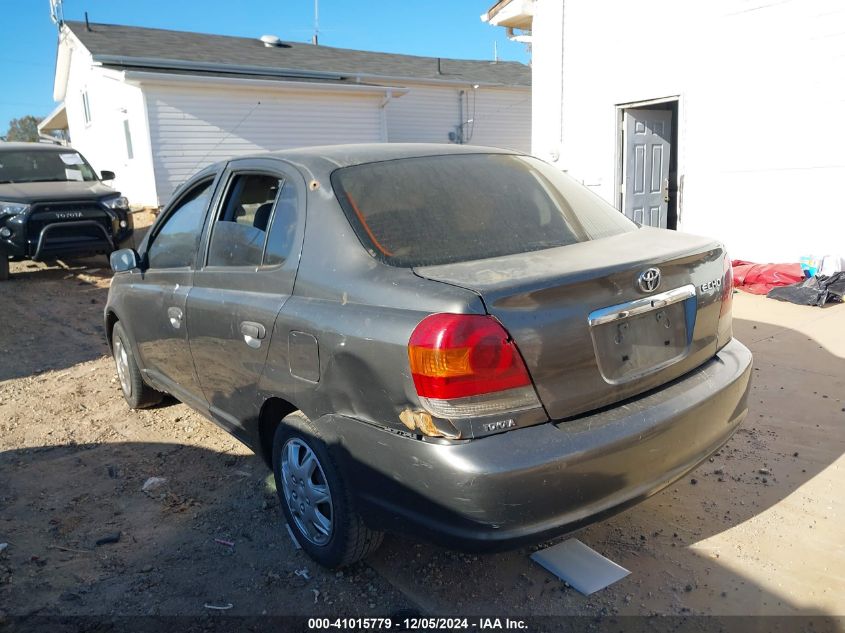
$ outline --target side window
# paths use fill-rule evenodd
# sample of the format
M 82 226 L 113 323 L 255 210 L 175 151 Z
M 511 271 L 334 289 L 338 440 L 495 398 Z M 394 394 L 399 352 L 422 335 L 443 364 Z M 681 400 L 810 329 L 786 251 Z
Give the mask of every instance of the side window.
M 87 91 L 83 91 L 82 93 L 83 113 L 84 121 L 86 125 L 90 124 L 92 119 L 91 115 L 89 99 Z
M 276 265 L 284 263 L 289 256 L 293 246 L 294 234 L 296 229 L 298 215 L 297 211 L 298 199 L 296 188 L 293 183 L 285 182 L 276 204 L 276 208 L 270 229 L 265 252 L 264 265 Z
M 232 178 L 220 214 L 213 226 L 208 258 L 208 266 L 261 266 L 265 240 L 270 217 L 277 197 L 283 181 L 274 176 L 255 174 L 241 174 Z
M 201 183 L 183 197 L 154 238 L 147 252 L 149 268 L 175 268 L 191 266 L 197 253 L 204 218 L 211 197 L 213 178 Z

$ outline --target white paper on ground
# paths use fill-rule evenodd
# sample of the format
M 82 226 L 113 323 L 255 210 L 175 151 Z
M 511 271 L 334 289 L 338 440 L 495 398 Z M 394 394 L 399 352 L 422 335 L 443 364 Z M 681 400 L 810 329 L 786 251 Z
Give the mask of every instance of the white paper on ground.
M 570 539 L 559 544 L 532 554 L 530 558 L 569 584 L 584 595 L 589 595 L 612 584 L 630 574 L 630 571 L 608 559 L 576 539 Z

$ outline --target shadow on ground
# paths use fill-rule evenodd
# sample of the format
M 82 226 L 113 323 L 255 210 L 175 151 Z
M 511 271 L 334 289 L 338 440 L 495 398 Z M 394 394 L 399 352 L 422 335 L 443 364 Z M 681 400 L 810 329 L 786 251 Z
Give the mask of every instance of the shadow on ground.
M 573 535 L 632 571 L 630 576 L 589 598 L 576 593 L 528 559 L 534 547 L 487 556 L 466 556 L 392 535 L 371 562 L 376 569 L 425 609 L 442 614 L 454 610 L 505 615 L 530 614 L 828 614 L 825 605 L 840 604 L 836 616 L 845 614 L 835 569 L 843 564 L 840 535 L 831 503 L 843 505 L 831 491 L 842 489 L 842 469 L 828 469 L 845 453 L 845 401 L 845 361 L 802 333 L 757 322 L 734 320 L 739 340 L 754 340 L 755 366 L 749 417 L 726 446 L 697 469 L 656 496 L 622 514 Z M 778 331 L 774 344 L 766 333 Z M 839 478 L 832 485 L 825 479 L 821 476 Z
M 408 601 L 363 563 L 338 574 L 321 569 L 294 547 L 287 533 L 274 491 L 267 483 L 268 470 L 259 459 L 250 455 L 237 456 L 179 444 L 129 442 L 38 447 L 0 453 L 0 541 L 9 545 L 0 555 L 0 606 L 14 618 L 59 615 L 224 615 L 213 607 L 227 607 L 225 615 L 315 615 L 330 612 L 354 616 L 371 615 L 391 613 L 409 605 Z M 145 492 L 141 489 L 151 476 L 167 479 Z
M 104 257 L 48 264 L 37 262 L 13 262 L 11 279 L 0 284 L 0 303 L 3 323 L 0 329 L 0 381 L 29 376 L 51 370 L 64 369 L 85 361 L 92 360 L 108 353 L 103 332 L 103 315 L 111 272 Z

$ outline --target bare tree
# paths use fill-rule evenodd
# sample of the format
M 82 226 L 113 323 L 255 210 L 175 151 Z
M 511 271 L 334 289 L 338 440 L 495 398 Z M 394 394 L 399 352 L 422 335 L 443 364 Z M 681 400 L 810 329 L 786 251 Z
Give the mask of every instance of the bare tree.
M 10 141 L 34 142 L 38 141 L 39 137 L 37 126 L 42 119 L 31 115 L 27 115 L 16 119 L 12 119 L 9 123 L 7 132 L 3 140 Z

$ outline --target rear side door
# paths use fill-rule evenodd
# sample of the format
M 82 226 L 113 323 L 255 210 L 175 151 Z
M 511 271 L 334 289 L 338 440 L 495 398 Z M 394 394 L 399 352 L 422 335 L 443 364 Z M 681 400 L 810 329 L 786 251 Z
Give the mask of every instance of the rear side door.
M 217 173 L 211 172 L 188 186 L 165 211 L 162 219 L 152 229 L 145 251 L 145 268 L 126 296 L 126 316 L 130 321 L 129 328 L 145 373 L 155 384 L 187 403 L 199 408 L 205 408 L 205 403 L 190 353 L 187 335 L 186 301 L 194 275 L 193 267 L 197 256 L 204 224 L 217 182 Z
M 244 159 L 231 162 L 225 176 L 225 184 L 219 204 L 206 228 L 204 258 L 198 265 L 187 302 L 191 351 L 203 392 L 209 403 L 212 416 L 222 424 L 237 432 L 243 421 L 258 412 L 257 386 L 265 364 L 272 331 L 276 317 L 293 290 L 304 231 L 305 181 L 297 171 L 271 159 Z

